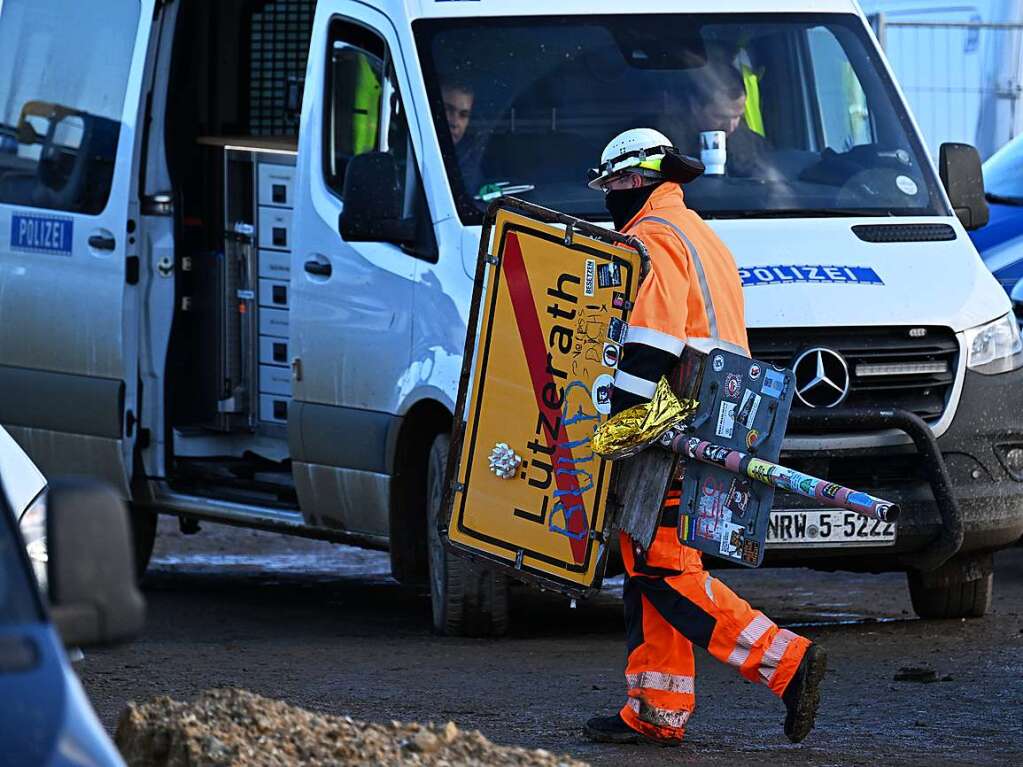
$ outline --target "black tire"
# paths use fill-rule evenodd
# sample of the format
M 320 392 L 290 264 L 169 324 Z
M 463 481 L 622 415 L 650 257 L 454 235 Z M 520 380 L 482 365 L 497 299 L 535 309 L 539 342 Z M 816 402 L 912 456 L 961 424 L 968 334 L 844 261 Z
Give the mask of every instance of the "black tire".
M 914 611 L 920 618 L 946 619 L 959 618 L 979 618 L 984 616 L 990 607 L 993 588 L 993 573 L 989 573 L 977 579 L 957 581 L 938 586 L 927 586 L 918 572 L 909 572 L 907 576 L 911 600 Z
M 432 611 L 434 631 L 451 636 L 483 637 L 504 635 L 509 627 L 509 586 L 507 578 L 460 557 L 450 555 L 442 543 L 438 526 L 444 493 L 444 486 L 450 442 L 449 436 L 443 433 L 435 438 L 428 455 L 427 476 L 427 528 Z
M 137 580 L 141 581 L 148 567 L 154 547 L 158 521 L 158 515 L 147 509 L 134 504 L 130 504 L 130 515 Z

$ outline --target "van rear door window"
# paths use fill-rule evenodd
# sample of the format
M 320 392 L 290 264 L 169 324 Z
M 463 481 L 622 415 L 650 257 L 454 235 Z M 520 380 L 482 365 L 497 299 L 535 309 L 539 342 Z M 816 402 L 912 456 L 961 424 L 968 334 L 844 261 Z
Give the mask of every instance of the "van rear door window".
M 0 203 L 96 214 L 105 208 L 112 182 L 126 89 L 141 9 L 139 0 L 93 0 L 69 3 L 65 0 L 4 0 L 0 5 L 0 71 L 6 74 L 0 81 Z

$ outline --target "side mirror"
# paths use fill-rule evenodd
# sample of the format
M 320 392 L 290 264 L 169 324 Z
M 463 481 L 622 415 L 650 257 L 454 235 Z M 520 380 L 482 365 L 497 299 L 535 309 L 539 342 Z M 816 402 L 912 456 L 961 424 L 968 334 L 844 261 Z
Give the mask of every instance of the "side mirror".
M 136 585 L 132 538 L 127 510 L 124 503 L 111 489 L 97 482 L 83 479 L 57 479 L 50 483 L 47 498 L 48 585 L 52 617 L 65 643 L 69 645 L 85 645 L 110 642 L 135 636 L 142 629 L 145 613 L 144 600 Z
M 339 218 L 339 233 L 346 242 L 379 241 L 401 244 L 413 244 L 415 240 L 415 220 L 402 218 L 402 196 L 397 177 L 397 167 L 392 155 L 382 152 L 370 152 L 350 158 L 346 171 L 343 192 L 343 208 Z
M 941 181 L 946 190 L 956 215 L 967 230 L 979 229 L 987 224 L 989 219 L 989 210 L 985 196 L 981 163 L 977 150 L 971 145 L 956 143 L 941 144 L 939 156 L 939 170 Z

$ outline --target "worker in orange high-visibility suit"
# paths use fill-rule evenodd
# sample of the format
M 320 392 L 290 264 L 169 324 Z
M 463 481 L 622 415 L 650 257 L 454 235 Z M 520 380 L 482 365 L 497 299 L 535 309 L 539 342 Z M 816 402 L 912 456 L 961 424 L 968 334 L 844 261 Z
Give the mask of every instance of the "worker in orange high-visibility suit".
M 594 740 L 617 742 L 651 740 L 668 744 L 680 742 L 695 705 L 693 643 L 734 668 L 746 679 L 765 685 L 786 704 L 785 734 L 795 742 L 802 740 L 813 727 L 826 660 L 823 648 L 777 625 L 704 570 L 700 552 L 681 544 L 678 535 L 678 487 L 669 494 L 653 544 L 645 551 L 622 532 L 621 549 L 626 571 L 624 595 L 628 656 L 626 674 L 628 700 L 618 714 L 589 720 L 584 733 Z M 603 190 L 616 229 L 641 239 L 650 253 L 650 270 L 640 287 L 615 379 L 612 414 L 650 400 L 658 380 L 674 368 L 685 344 L 714 345 L 748 354 L 741 283 L 732 255 L 710 228 L 685 205 L 681 184 L 700 175 L 703 165 L 678 153 L 664 135 L 652 129 L 634 129 L 617 136 L 604 151 L 590 185 Z

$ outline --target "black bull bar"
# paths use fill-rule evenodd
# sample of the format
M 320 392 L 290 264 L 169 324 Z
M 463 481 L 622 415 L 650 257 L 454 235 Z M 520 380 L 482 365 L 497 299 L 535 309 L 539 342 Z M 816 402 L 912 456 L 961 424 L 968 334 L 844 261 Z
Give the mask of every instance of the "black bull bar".
M 960 549 L 964 536 L 961 513 L 944 460 L 932 431 L 925 421 L 915 414 L 902 409 L 860 408 L 835 408 L 807 412 L 791 413 L 788 424 L 790 431 L 810 429 L 817 432 L 875 431 L 881 429 L 897 429 L 910 437 L 922 459 L 923 468 L 936 502 L 942 521 L 941 533 L 922 550 L 908 556 L 912 566 L 922 571 L 928 571 L 936 569 L 953 557 Z

